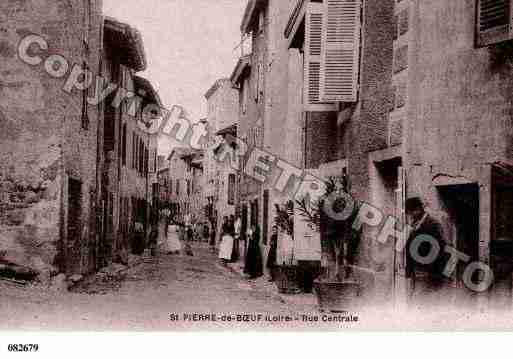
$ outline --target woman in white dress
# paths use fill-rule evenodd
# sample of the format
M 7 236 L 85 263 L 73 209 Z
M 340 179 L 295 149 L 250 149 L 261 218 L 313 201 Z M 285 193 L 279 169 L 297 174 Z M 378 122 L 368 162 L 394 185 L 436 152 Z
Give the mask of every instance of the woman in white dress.
M 182 245 L 179 239 L 178 230 L 178 226 L 176 225 L 168 225 L 167 230 L 167 236 L 165 244 L 165 248 L 164 252 L 167 254 L 179 254 L 182 249 Z
M 224 217 L 222 229 L 222 237 L 220 246 L 219 257 L 225 266 L 230 260 L 231 262 L 233 249 L 234 240 L 233 233 L 234 231 L 232 223 L 231 226 L 228 220 L 228 217 Z

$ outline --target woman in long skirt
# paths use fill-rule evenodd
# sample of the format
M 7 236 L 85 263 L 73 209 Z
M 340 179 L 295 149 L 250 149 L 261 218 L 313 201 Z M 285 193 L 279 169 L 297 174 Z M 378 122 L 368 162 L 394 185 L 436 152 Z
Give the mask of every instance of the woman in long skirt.
M 270 248 L 267 260 L 266 266 L 268 269 L 270 274 L 269 281 L 271 282 L 275 281 L 277 262 L 277 255 L 278 233 L 278 229 L 276 225 L 272 227 L 272 233 L 270 241 Z
M 258 225 L 253 225 L 248 235 L 248 240 L 249 240 L 245 263 L 244 273 L 249 275 L 250 279 L 254 279 L 259 277 L 263 275 L 263 267 L 262 258 L 259 241 L 260 235 L 260 230 Z
M 220 246 L 219 257 L 224 265 L 231 261 L 232 257 L 233 248 L 234 240 L 233 234 L 230 230 L 230 225 L 228 221 L 228 217 L 224 217 L 222 229 L 222 237 Z

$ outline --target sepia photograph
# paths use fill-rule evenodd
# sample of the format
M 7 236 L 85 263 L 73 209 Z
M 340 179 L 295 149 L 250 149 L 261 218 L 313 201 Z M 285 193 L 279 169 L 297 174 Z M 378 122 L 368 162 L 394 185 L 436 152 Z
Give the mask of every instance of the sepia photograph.
M 134 333 L 207 332 L 322 333 L 328 332 L 513 331 L 513 0 L 0 0 L 0 333 L 130 332 Z M 6 353 L 39 352 L 41 343 L 19 340 L 1 344 Z

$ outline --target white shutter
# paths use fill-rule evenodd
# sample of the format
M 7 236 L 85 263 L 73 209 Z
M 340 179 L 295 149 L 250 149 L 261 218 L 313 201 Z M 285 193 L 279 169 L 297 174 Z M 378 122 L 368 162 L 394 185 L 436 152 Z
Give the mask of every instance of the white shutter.
M 361 0 L 324 0 L 325 8 L 326 20 L 323 27 L 323 49 L 321 67 L 321 93 L 320 97 L 323 101 L 330 102 L 357 102 L 359 65 L 361 14 Z
M 337 107 L 332 103 L 322 103 L 320 100 L 320 82 L 321 68 L 322 40 L 322 27 L 324 16 L 324 7 L 322 3 L 309 3 L 305 18 L 305 38 L 304 61 L 304 82 L 303 101 L 305 111 L 335 111 Z
M 513 2 L 512 0 L 478 0 L 477 13 L 477 17 L 478 21 L 476 21 L 477 41 L 478 46 L 485 46 L 511 39 L 513 38 L 512 24 Z

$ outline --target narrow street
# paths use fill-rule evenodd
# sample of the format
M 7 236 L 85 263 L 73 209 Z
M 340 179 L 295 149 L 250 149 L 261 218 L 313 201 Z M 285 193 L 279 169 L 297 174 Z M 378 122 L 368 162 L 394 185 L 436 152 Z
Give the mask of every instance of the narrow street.
M 206 244 L 194 243 L 194 257 L 182 255 L 160 255 L 156 257 L 142 257 L 135 265 L 128 268 L 119 279 L 110 279 L 97 275 L 88 279 L 70 292 L 56 293 L 36 288 L 17 287 L 9 282 L 0 282 L 0 329 L 17 330 L 143 330 L 217 329 L 255 328 L 255 322 L 221 321 L 221 315 L 230 313 L 237 314 L 287 315 L 296 316 L 302 313 L 314 313 L 318 310 L 311 304 L 293 304 L 285 302 L 276 292 L 273 285 L 262 278 L 255 282 L 245 280 L 238 274 L 218 264 L 217 259 L 209 250 Z M 184 314 L 208 314 L 216 312 L 218 320 L 214 322 L 210 320 L 189 321 L 184 319 Z M 270 327 L 274 329 L 287 328 L 286 322 L 269 322 L 263 320 L 256 325 L 263 328 Z M 171 313 L 178 313 L 179 319 L 175 321 L 168 319 Z M 296 328 L 301 323 L 296 322 L 292 324 Z

